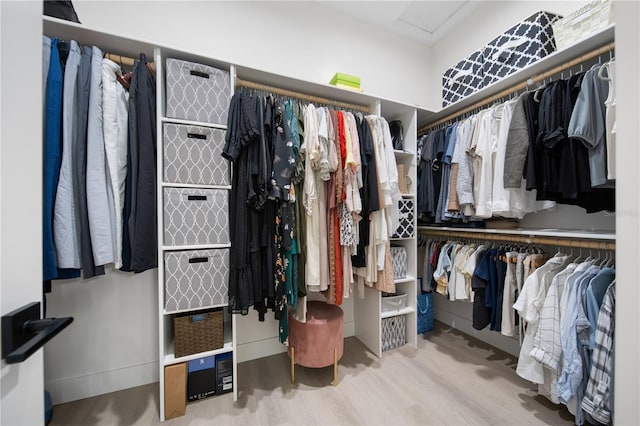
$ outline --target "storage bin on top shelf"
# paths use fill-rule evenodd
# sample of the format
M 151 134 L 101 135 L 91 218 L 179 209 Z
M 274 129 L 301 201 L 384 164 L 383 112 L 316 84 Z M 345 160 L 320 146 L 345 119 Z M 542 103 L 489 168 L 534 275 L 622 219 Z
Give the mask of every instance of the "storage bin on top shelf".
M 586 5 L 565 17 L 553 23 L 553 31 L 558 51 L 563 49 L 584 38 L 596 32 L 605 28 L 614 23 L 614 4 L 613 0 L 593 0 Z
M 520 22 L 493 40 L 483 49 L 483 83 L 485 87 L 505 77 L 538 61 L 556 50 L 552 24 L 562 17 L 546 12 L 540 11 Z
M 166 63 L 166 117 L 224 125 L 227 125 L 227 114 L 231 95 L 230 80 L 230 75 L 228 71 L 201 64 L 175 59 L 167 58 Z
M 483 50 L 477 50 L 448 69 L 443 73 L 442 86 L 442 99 L 443 107 L 447 106 L 475 93 L 483 87 L 483 76 L 482 72 L 483 64 Z
M 443 72 L 443 86 L 442 91 L 443 107 L 450 105 L 511 74 L 532 64 L 556 50 L 552 24 L 562 17 L 546 12 L 540 11 L 525 19 L 451 67 Z

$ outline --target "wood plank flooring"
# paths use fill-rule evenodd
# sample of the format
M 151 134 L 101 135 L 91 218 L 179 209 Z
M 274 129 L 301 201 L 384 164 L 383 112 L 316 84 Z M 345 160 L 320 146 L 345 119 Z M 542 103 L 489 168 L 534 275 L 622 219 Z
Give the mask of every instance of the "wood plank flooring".
M 534 386 L 518 377 L 515 372 L 516 358 L 442 324 L 436 322 L 436 330 L 418 338 L 418 350 L 406 346 L 384 353 L 383 359 L 377 359 L 354 337 L 346 339 L 344 355 L 339 364 L 339 383 L 337 387 L 332 386 L 332 367 L 313 369 L 296 366 L 296 385 L 290 385 L 289 361 L 285 353 L 243 363 L 238 366 L 239 399 L 234 404 L 232 394 L 221 395 L 187 405 L 187 416 L 165 421 L 166 426 L 192 425 L 500 425 L 573 424 L 573 419 L 564 406 L 556 406 L 536 394 Z M 159 425 L 158 406 L 158 384 L 154 383 L 118 392 L 56 406 L 50 425 Z

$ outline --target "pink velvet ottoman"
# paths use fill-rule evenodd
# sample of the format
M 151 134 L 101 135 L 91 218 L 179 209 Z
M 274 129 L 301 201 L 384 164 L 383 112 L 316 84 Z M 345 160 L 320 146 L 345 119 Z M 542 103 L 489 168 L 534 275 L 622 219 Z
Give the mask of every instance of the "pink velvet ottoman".
M 289 330 L 288 334 L 289 346 L 288 354 L 291 360 L 291 381 L 295 382 L 294 368 L 295 364 L 313 368 L 320 368 L 334 365 L 334 386 L 337 385 L 337 361 L 342 358 L 344 345 L 343 330 L 343 312 L 340 307 L 319 301 L 310 301 L 307 306 L 307 319 L 306 323 L 299 322 L 289 313 Z

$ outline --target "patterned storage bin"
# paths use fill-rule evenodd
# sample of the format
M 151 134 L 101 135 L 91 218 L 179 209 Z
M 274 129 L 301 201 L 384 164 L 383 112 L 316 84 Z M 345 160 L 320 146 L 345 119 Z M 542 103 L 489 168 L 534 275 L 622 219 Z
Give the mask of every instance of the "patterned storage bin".
M 393 234 L 391 238 L 413 238 L 415 234 L 415 224 L 414 199 L 401 199 L 398 203 L 399 210 L 400 214 L 400 222 L 398 227 Z
M 393 266 L 394 278 L 395 280 L 406 278 L 407 272 L 407 253 L 405 247 L 399 246 L 401 247 L 391 247 L 392 265 Z
M 228 162 L 221 157 L 225 142 L 225 131 L 206 127 L 192 126 L 173 124 L 165 124 L 163 129 L 164 177 L 164 182 L 175 183 L 217 185 L 229 185 L 230 180 Z
M 386 351 L 392 349 L 402 346 L 406 343 L 406 318 L 403 314 L 382 319 L 382 351 Z
M 613 0 L 594 0 L 571 14 L 553 23 L 553 31 L 558 51 L 614 23 L 614 4 Z
M 485 87 L 511 74 L 532 64 L 556 50 L 556 46 L 553 33 L 552 23 L 556 21 L 562 17 L 546 12 L 539 12 L 522 21 L 493 40 L 485 47 L 483 55 L 483 68 L 482 73 Z
M 229 71 L 220 70 L 213 67 L 176 59 L 166 59 L 166 117 L 227 125 L 227 115 L 231 93 Z
M 483 52 L 480 50 L 473 53 L 469 56 L 448 69 L 443 73 L 442 90 L 442 102 L 444 107 L 456 102 L 474 93 L 483 88 L 483 77 L 482 73 L 483 61 Z
M 174 188 L 164 188 L 164 244 L 168 246 L 200 245 L 211 244 L 229 244 L 228 190 L 208 189 Z
M 164 256 L 165 288 L 165 311 L 171 311 L 226 305 L 227 288 L 229 269 L 229 249 L 220 249 L 218 250 L 205 250 L 165 252 Z

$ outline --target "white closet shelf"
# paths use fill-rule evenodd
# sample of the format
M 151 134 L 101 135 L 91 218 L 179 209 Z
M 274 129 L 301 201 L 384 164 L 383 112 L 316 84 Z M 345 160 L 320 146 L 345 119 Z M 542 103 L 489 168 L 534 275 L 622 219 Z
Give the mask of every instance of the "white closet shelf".
M 196 245 L 174 246 L 162 246 L 162 251 L 169 251 L 192 250 L 200 250 L 219 249 L 230 248 L 232 244 L 228 243 L 229 244 L 210 244 Z
M 394 283 L 397 284 L 410 283 L 415 281 L 415 278 L 411 276 L 407 276 L 404 278 L 394 280 Z
M 406 193 L 402 193 L 400 194 L 403 199 L 411 199 L 415 198 L 415 196 L 414 194 Z
M 400 238 L 394 237 L 390 238 L 390 241 L 395 242 L 406 241 L 410 241 L 415 239 L 415 236 L 411 236 L 413 237 L 398 237 Z
M 196 184 L 175 183 L 167 182 L 161 182 L 162 187 L 169 187 L 194 189 L 215 189 L 230 190 L 232 186 L 228 185 L 218 185 Z M 222 159 L 219 161 L 227 161 Z
M 552 53 L 533 64 L 515 72 L 508 76 L 436 112 L 419 110 L 419 128 L 434 122 L 447 116 L 472 105 L 528 79 L 534 76 L 539 75 L 557 66 L 567 63 L 569 59 L 576 58 L 602 46 L 614 40 L 614 25 L 611 25 L 561 50 Z
M 462 234 L 466 233 L 495 234 L 512 235 L 522 235 L 532 237 L 551 237 L 577 239 L 586 239 L 595 240 L 612 241 L 616 239 L 616 232 L 599 230 L 568 230 L 548 228 L 524 228 L 502 229 L 474 228 L 441 227 L 433 226 L 418 226 L 418 231 L 443 231 Z
M 182 119 L 165 117 L 162 117 L 161 121 L 164 123 L 179 124 L 193 126 L 206 127 L 224 130 L 228 129 L 226 125 L 195 121 Z
M 189 308 L 185 309 L 169 311 L 164 310 L 163 313 L 166 316 L 170 316 L 174 315 L 187 313 L 199 311 L 210 309 L 221 308 L 227 307 L 229 305 L 225 303 L 224 304 L 212 305 L 193 308 Z
M 166 354 L 164 360 L 164 366 L 185 362 L 204 357 L 225 353 L 232 352 L 234 347 L 230 341 L 229 342 L 225 342 L 223 347 L 218 349 L 204 352 L 198 353 L 176 358 L 174 353 Z M 172 345 L 172 351 L 173 349 L 173 343 Z
M 414 153 L 408 151 L 398 150 L 394 150 L 394 152 L 395 156 L 399 159 L 413 159 Z
M 394 310 L 381 312 L 381 317 L 382 319 L 391 317 L 395 316 L 404 315 L 410 314 L 415 312 L 414 308 L 409 306 L 398 310 Z

